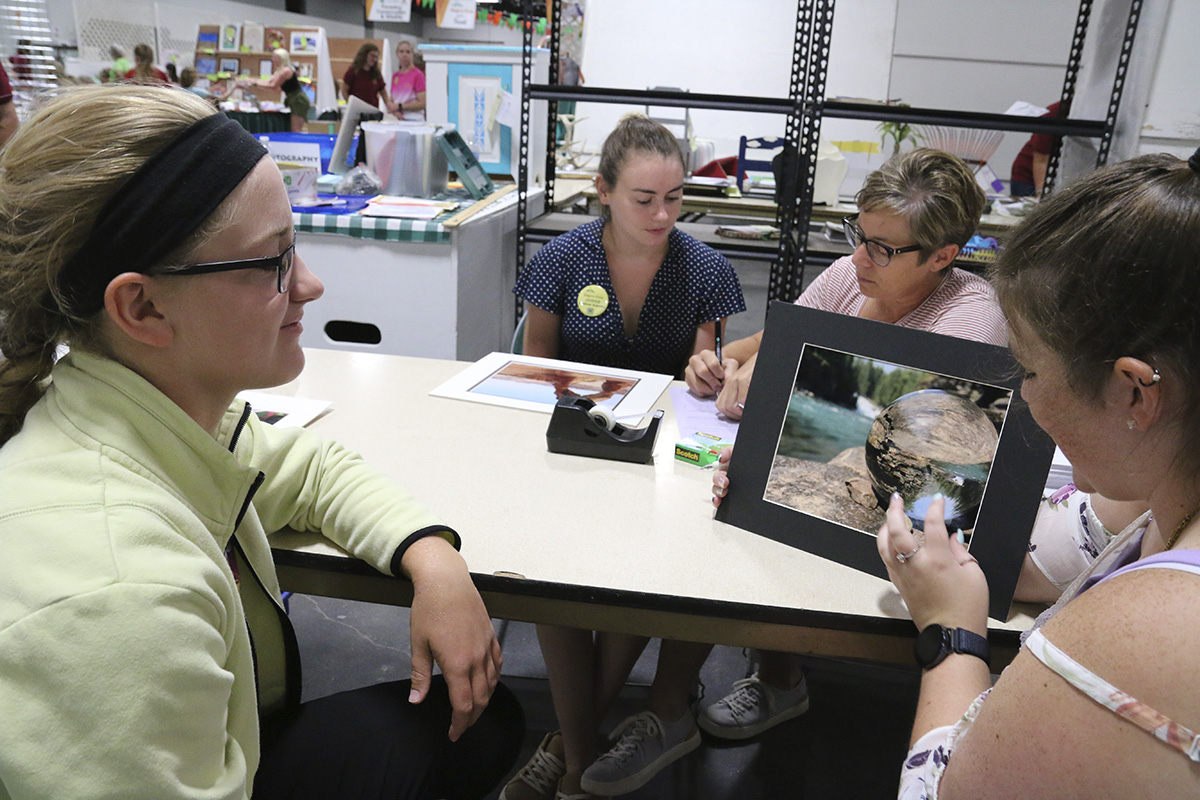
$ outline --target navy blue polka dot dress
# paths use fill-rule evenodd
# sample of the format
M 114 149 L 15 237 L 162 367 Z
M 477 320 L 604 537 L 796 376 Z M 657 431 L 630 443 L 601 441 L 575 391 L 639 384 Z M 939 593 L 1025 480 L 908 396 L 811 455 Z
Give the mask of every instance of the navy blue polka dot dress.
M 668 252 L 654 278 L 642 308 L 634 338 L 627 338 L 601 239 L 604 220 L 595 220 L 553 239 L 537 252 L 522 272 L 513 291 L 529 303 L 562 317 L 559 358 L 578 362 L 680 376 L 693 350 L 697 326 L 747 309 L 735 271 L 726 258 L 689 235 L 673 228 L 668 238 Z M 608 307 L 597 316 L 586 316 L 579 306 L 580 291 L 592 285 L 601 287 L 608 295 Z

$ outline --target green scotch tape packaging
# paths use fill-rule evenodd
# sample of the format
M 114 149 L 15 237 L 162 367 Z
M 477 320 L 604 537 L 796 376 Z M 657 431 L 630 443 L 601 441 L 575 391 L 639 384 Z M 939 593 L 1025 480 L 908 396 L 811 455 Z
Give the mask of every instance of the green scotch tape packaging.
M 733 445 L 734 441 L 714 435 L 701 432 L 697 432 L 677 442 L 675 446 L 675 459 L 704 467 L 712 464 L 717 460 L 722 449 Z

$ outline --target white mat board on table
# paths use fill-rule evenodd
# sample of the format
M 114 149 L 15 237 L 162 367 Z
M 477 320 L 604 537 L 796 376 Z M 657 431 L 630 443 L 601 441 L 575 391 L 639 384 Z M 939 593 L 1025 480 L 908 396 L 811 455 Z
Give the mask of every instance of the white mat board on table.
M 649 412 L 672 381 L 672 376 L 529 356 L 495 352 L 482 358 L 429 393 L 434 396 L 465 400 L 547 413 L 552 412 L 559 398 L 566 396 L 584 396 L 612 410 L 620 418 L 643 415 Z
M 306 398 L 255 391 L 244 391 L 238 394 L 239 398 L 250 403 L 252 409 L 261 420 L 277 427 L 302 427 L 313 421 L 332 405 L 331 401 Z

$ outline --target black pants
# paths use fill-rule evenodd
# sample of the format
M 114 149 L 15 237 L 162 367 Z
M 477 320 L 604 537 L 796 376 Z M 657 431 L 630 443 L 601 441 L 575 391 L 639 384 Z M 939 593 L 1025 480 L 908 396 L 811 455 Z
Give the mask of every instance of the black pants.
M 482 717 L 454 743 L 448 739 L 451 711 L 444 678 L 436 675 L 426 699 L 419 705 L 409 704 L 410 681 L 384 683 L 345 692 L 305 703 L 294 712 L 270 718 L 263 723 L 263 754 L 252 792 L 254 800 L 348 799 L 461 800 L 485 797 L 509 771 L 518 755 L 524 735 L 524 716 L 517 698 L 502 684 L 498 685 Z

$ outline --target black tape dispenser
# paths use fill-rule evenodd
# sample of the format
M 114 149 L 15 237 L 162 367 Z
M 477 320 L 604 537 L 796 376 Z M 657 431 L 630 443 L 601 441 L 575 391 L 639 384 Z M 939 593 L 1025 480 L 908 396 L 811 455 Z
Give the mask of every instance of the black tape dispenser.
M 663 414 L 662 410 L 655 411 L 649 423 L 645 428 L 629 428 L 618 422 L 611 410 L 583 397 L 566 397 L 559 400 L 552 414 L 546 435 L 549 452 L 578 455 L 637 463 L 647 463 L 652 459 L 654 446 Z

